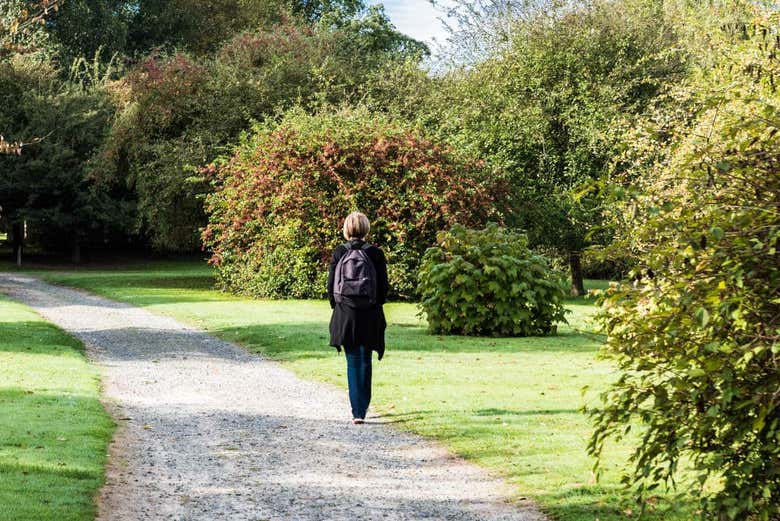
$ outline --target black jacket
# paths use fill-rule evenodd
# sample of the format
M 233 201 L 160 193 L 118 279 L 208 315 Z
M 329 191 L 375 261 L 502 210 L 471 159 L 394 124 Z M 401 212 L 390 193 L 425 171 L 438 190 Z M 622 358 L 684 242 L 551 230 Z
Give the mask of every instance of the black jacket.
M 343 245 L 338 246 L 334 251 L 331 258 L 327 286 L 327 292 L 333 312 L 330 323 L 330 345 L 340 350 L 342 346 L 348 349 L 364 346 L 377 352 L 380 361 L 384 355 L 385 345 L 384 335 L 386 324 L 382 306 L 386 300 L 389 289 L 386 262 L 383 252 L 375 246 L 370 246 L 366 249 L 366 253 L 373 263 L 377 276 L 377 304 L 366 309 L 360 309 L 350 306 L 347 302 L 336 303 L 334 296 L 334 285 L 335 269 L 342 256 L 348 251 L 347 246 L 354 248 L 361 248 L 366 242 L 355 240 Z

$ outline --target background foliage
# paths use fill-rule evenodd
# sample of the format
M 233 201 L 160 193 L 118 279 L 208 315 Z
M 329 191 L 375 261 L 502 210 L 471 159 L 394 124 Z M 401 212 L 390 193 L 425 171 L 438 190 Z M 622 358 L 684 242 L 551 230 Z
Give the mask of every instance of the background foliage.
M 123 235 L 125 244 L 147 244 L 159 251 L 194 252 L 200 250 L 200 228 L 206 225 L 202 199 L 209 186 L 197 174 L 254 123 L 296 104 L 311 109 L 327 101 L 342 101 L 356 95 L 374 71 L 395 60 L 418 62 L 428 48 L 395 30 L 381 8 L 367 8 L 360 0 L 258 2 L 253 0 L 183 1 L 174 2 L 58 2 L 43 23 L 36 23 L 3 44 L 2 65 L 8 79 L 1 94 L 0 121 L 8 122 L 3 132 L 24 142 L 47 135 L 46 143 L 39 147 L 40 153 L 9 164 L 11 167 L 0 179 L 13 192 L 0 202 L 5 207 L 5 226 L 24 218 L 38 233 L 29 237 L 46 251 L 62 250 L 62 238 L 87 235 L 85 226 L 106 233 L 107 226 Z M 31 71 L 40 64 L 40 81 L 32 91 L 47 91 L 34 108 L 21 96 L 25 83 L 17 81 L 9 71 L 22 67 Z M 50 149 L 55 143 L 71 143 L 76 136 L 69 133 L 79 128 L 77 139 L 87 139 L 84 126 L 90 121 L 89 138 L 63 167 L 63 156 Z M 4 24 L 20 18 L 33 4 L 22 0 L 3 5 L 0 20 Z M 53 201 L 52 188 L 62 186 L 64 176 L 71 187 L 66 200 Z M 85 99 L 64 105 L 65 97 L 88 92 L 95 105 L 87 108 Z M 3 149 L 16 151 L 15 141 L 4 141 Z M 71 119 L 62 125 L 57 118 Z M 33 11 L 36 22 L 44 21 Z
M 583 191 L 585 186 L 609 172 L 622 127 L 685 70 L 685 55 L 678 50 L 678 39 L 663 2 L 633 1 L 573 2 L 574 7 L 563 8 L 560 2 L 537 2 L 533 5 L 506 5 L 502 8 L 513 21 L 501 44 L 487 42 L 496 50 L 469 68 L 453 70 L 442 83 L 432 122 L 436 132 L 457 148 L 467 149 L 484 158 L 509 180 L 513 191 L 508 223 L 526 230 L 532 246 L 554 248 L 571 262 L 573 290 L 578 294 L 583 293 L 580 254 L 585 247 L 606 240 L 597 233 L 601 218 L 599 193 Z M 463 21 L 463 28 L 492 28 L 497 12 L 485 5 L 483 11 L 476 10 Z M 506 32 L 506 26 L 494 30 Z
M 46 139 L 26 149 L 22 156 L 0 156 L 0 200 L 3 218 L 8 222 L 27 221 L 30 238 L 48 245 L 51 249 L 69 251 L 78 257 L 81 244 L 113 245 L 127 241 L 125 231 L 132 220 L 132 205 L 128 203 L 127 191 L 97 184 L 90 174 L 91 160 L 108 134 L 114 110 L 105 88 L 105 68 L 82 62 L 75 64 L 70 72 L 71 80 L 63 84 L 59 78 L 63 72 L 38 61 L 34 56 L 19 56 L 14 59 L 0 64 L 0 97 L 5 101 L 0 104 L 0 126 L 19 136 L 40 136 Z
M 600 456 L 605 439 L 639 423 L 644 434 L 628 483 L 636 485 L 641 500 L 653 486 L 676 478 L 680 459 L 690 459 L 703 484 L 703 516 L 725 519 L 778 519 L 777 323 L 780 282 L 777 275 L 778 21 L 774 1 L 604 0 L 452 0 L 456 24 L 446 56 L 431 61 L 428 47 L 398 32 L 381 9 L 359 0 L 107 0 L 11 0 L 0 3 L 0 132 L 0 232 L 28 223 L 31 243 L 46 251 L 79 253 L 81 246 L 115 252 L 123 246 L 189 253 L 211 248 L 224 288 L 256 295 L 292 297 L 321 295 L 326 257 L 339 241 L 340 219 L 356 207 L 372 215 L 376 241 L 387 251 L 395 293 L 414 297 L 417 266 L 438 232 L 458 223 L 476 228 L 493 219 L 512 228 L 494 236 L 522 259 L 534 259 L 517 234 L 527 235 L 529 247 L 569 266 L 574 292 L 582 292 L 582 275 L 628 278 L 605 297 L 604 323 L 610 353 L 625 373 L 594 414 L 597 429 L 590 451 Z M 515 330 L 503 325 L 452 325 L 454 331 Z M 461 318 L 460 293 L 452 291 L 457 307 L 430 311 Z M 455 228 L 480 245 L 485 237 Z M 544 323 L 520 332 L 546 332 Z M 430 296 L 444 290 L 430 280 Z
M 379 12 L 370 17 L 333 27 L 324 23 L 312 27 L 290 18 L 264 29 L 240 33 L 222 45 L 213 55 L 199 57 L 179 52 L 169 56 L 149 56 L 115 88 L 120 111 L 110 137 L 104 145 L 97 175 L 108 180 L 125 180 L 138 197 L 138 229 L 146 231 L 156 249 L 164 251 L 195 251 L 200 246 L 199 231 L 206 223 L 201 197 L 209 188 L 194 175 L 199 166 L 210 163 L 252 123 L 293 105 L 313 107 L 321 103 L 349 98 L 377 66 L 405 51 L 394 48 L 401 42 L 392 39 L 397 34 Z

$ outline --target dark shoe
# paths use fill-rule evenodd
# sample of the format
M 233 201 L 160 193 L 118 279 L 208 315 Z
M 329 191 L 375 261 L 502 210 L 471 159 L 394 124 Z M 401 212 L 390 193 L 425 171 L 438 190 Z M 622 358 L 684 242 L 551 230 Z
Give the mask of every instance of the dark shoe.
M 364 424 L 364 419 L 360 418 L 353 418 L 352 423 L 356 425 L 360 424 Z

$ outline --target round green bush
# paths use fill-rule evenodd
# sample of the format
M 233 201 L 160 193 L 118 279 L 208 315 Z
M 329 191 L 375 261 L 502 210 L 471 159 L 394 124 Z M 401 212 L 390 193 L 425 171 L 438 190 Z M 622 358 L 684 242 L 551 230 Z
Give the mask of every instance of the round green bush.
M 486 179 L 481 164 L 461 158 L 451 149 L 437 145 L 411 126 L 358 107 L 311 115 L 299 110 L 290 111 L 279 121 L 256 127 L 254 133 L 244 139 L 232 157 L 207 169 L 215 190 L 206 200 L 210 223 L 203 235 L 204 244 L 211 250 L 222 288 L 259 297 L 284 298 L 321 298 L 325 291 L 325 275 L 332 250 L 345 239 L 341 236 L 342 221 L 351 210 L 364 211 L 372 221 L 369 240 L 383 248 L 388 261 L 388 275 L 393 296 L 414 297 L 418 265 L 425 249 L 435 243 L 437 231 L 460 221 L 474 226 L 496 217 L 495 202 L 502 192 L 500 181 Z
M 527 236 L 510 231 L 495 224 L 489 224 L 484 230 L 473 230 L 457 224 L 451 230 L 438 234 L 437 246 L 427 250 L 422 261 L 419 274 L 419 292 L 422 298 L 420 306 L 426 316 L 432 333 L 494 336 L 524 336 L 552 334 L 556 332 L 556 322 L 565 322 L 565 311 L 563 304 L 567 288 L 565 277 L 551 268 L 547 259 L 529 250 Z

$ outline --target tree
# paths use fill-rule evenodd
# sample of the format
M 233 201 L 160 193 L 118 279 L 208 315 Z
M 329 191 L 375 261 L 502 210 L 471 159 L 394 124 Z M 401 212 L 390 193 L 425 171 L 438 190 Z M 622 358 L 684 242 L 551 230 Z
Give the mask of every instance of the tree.
M 361 108 L 330 109 L 310 116 L 299 108 L 288 112 L 278 124 L 269 122 L 244 139 L 233 155 L 208 169 L 215 191 L 206 198 L 210 224 L 204 232 L 204 242 L 213 252 L 212 262 L 217 266 L 221 285 L 233 291 L 262 297 L 319 298 L 324 294 L 328 259 L 334 247 L 344 241 L 339 232 L 343 218 L 355 208 L 367 213 L 372 219 L 371 239 L 382 245 L 387 257 L 390 285 L 395 295 L 407 298 L 415 296 L 417 270 L 423 252 L 435 242 L 437 232 L 456 223 L 483 225 L 489 218 L 498 218 L 494 203 L 502 194 L 500 183 L 484 178 L 479 162 L 465 160 L 450 149 L 431 141 L 411 125 Z
M 50 14 L 58 11 L 64 0 L 38 0 L 30 2 L 7 2 L 0 10 L 0 59 L 5 59 L 10 55 L 31 50 L 29 46 L 29 38 L 35 33 L 38 26 L 42 25 Z
M 109 0 L 98 2 L 90 0 L 69 0 L 61 10 L 49 18 L 46 30 L 61 48 L 61 54 L 67 61 L 84 56 L 91 59 L 99 51 L 106 60 L 117 54 L 133 61 L 141 59 L 153 51 L 175 52 L 182 51 L 199 56 L 212 53 L 238 33 L 251 30 L 268 29 L 288 18 L 293 17 L 308 25 L 315 25 L 327 19 L 329 24 L 337 20 L 347 24 L 363 18 L 370 18 L 370 10 L 362 0 L 172 0 L 162 2 L 157 0 Z M 395 38 L 401 37 L 396 31 Z
M 57 61 L 66 64 L 83 57 L 90 60 L 99 55 L 105 61 L 110 61 L 116 56 L 123 56 L 128 53 L 130 23 L 138 6 L 138 2 L 129 2 L 125 0 L 104 0 L 100 1 L 84 0 L 67 0 L 57 12 L 53 13 L 47 20 L 45 30 L 48 36 L 57 49 Z
M 113 108 L 100 78 L 94 78 L 84 83 L 60 80 L 62 72 L 31 57 L 22 57 L 0 65 L 0 92 L 15 102 L 0 104 L 0 124 L 17 134 L 47 136 L 21 157 L 0 157 L 0 202 L 3 208 L 3 218 L 14 224 L 28 222 L 30 239 L 50 251 L 70 251 L 78 262 L 82 244 L 108 244 L 131 228 L 133 205 L 121 188 L 97 183 L 90 176 L 90 161 L 107 134 L 113 113 Z M 83 77 L 83 71 L 73 76 Z
M 13 55 L 30 51 L 34 48 L 29 40 L 36 28 L 44 22 L 46 16 L 53 12 L 58 11 L 64 0 L 41 0 L 27 5 L 9 2 L 4 10 L 0 10 L 0 66 Z M 30 143 L 25 143 L 21 141 L 7 141 L 4 136 L 0 133 L 0 155 L 21 155 L 23 148 L 39 140 L 34 140 Z
M 448 0 L 444 3 L 440 0 L 431 0 L 434 5 L 439 6 L 444 15 L 442 19 L 448 31 L 447 45 L 440 48 L 437 58 L 450 66 L 475 65 L 490 58 L 500 51 L 505 50 L 513 39 L 518 23 L 530 23 L 543 16 L 550 17 L 557 12 L 575 5 L 583 5 L 581 1 L 572 3 L 565 0 Z
M 613 286 L 605 296 L 601 319 L 608 337 L 605 352 L 620 365 L 621 376 L 602 396 L 603 403 L 591 410 L 596 427 L 588 450 L 597 457 L 603 454 L 605 439 L 623 437 L 635 427 L 640 427 L 641 441 L 635 445 L 626 482 L 636 487 L 637 499 L 642 503 L 656 486 L 675 484 L 682 461 L 690 462 L 698 487 L 692 494 L 701 499 L 702 519 L 735 520 L 780 520 L 780 281 L 780 96 L 775 83 L 780 71 L 777 9 L 763 9 L 746 0 L 711 10 L 715 24 L 700 24 L 704 13 L 697 9 L 685 25 L 695 31 L 694 46 L 702 51 L 691 77 L 673 93 L 675 99 L 685 101 L 657 114 L 646 125 L 653 133 L 639 132 L 629 144 L 637 150 L 632 182 L 617 193 L 627 194 L 622 206 L 627 228 L 622 248 L 632 250 L 640 262 L 630 281 Z M 734 10 L 744 13 L 734 20 Z
M 266 29 L 271 25 L 280 21 L 285 12 L 286 0 L 177 0 L 162 2 L 155 0 L 140 0 L 132 18 L 129 23 L 127 54 L 143 56 L 156 49 L 186 51 L 190 53 L 200 55 L 216 51 L 220 46 L 240 32 L 249 30 Z
M 612 131 L 633 114 L 641 113 L 647 104 L 685 71 L 685 59 L 675 52 L 677 36 L 665 13 L 663 3 L 651 0 L 595 1 L 562 8 L 535 9 L 513 20 L 508 40 L 492 51 L 491 57 L 469 68 L 449 73 L 438 106 L 439 133 L 456 146 L 485 157 L 514 186 L 513 207 L 507 223 L 526 229 L 532 245 L 554 247 L 569 257 L 573 294 L 584 292 L 580 256 L 583 249 L 591 243 L 593 231 L 601 221 L 599 198 L 589 193 L 579 193 L 584 186 L 609 172 L 616 142 Z
M 399 35 L 379 10 L 358 19 L 329 19 L 313 26 L 291 17 L 265 28 L 240 33 L 221 45 L 215 53 L 203 57 L 181 52 L 170 55 L 151 55 L 115 86 L 121 109 L 110 136 L 102 148 L 95 170 L 96 175 L 113 183 L 127 183 L 138 194 L 139 227 L 149 233 L 154 248 L 165 251 L 194 251 L 200 247 L 200 228 L 207 224 L 201 201 L 210 188 L 195 175 L 198 167 L 210 163 L 256 121 L 271 117 L 278 111 L 297 105 L 313 109 L 324 103 L 333 103 L 355 98 L 376 70 L 397 59 L 419 60 L 419 50 L 411 48 L 407 38 Z

